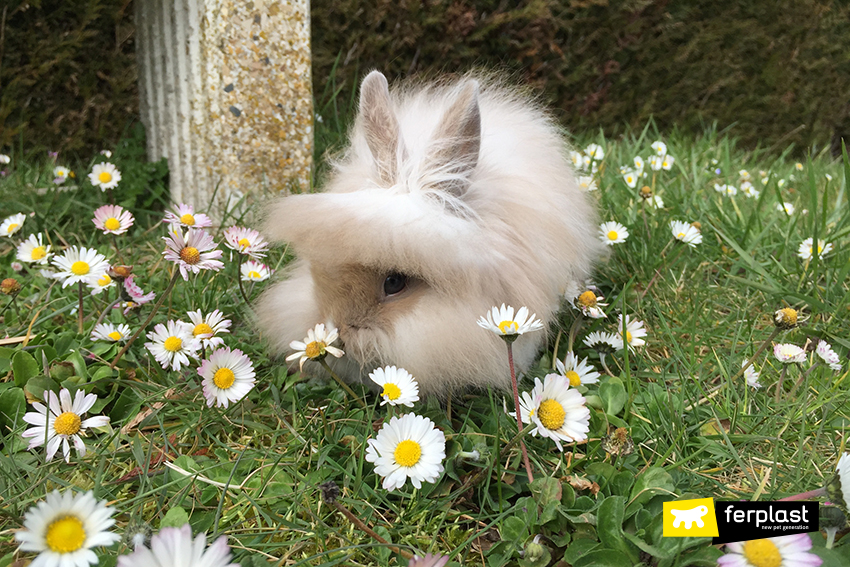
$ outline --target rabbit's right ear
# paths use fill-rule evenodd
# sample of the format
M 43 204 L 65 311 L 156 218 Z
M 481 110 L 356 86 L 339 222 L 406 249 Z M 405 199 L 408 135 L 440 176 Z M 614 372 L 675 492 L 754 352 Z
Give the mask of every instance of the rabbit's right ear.
M 386 186 L 390 186 L 395 183 L 397 168 L 397 158 L 400 140 L 399 125 L 392 108 L 386 77 L 378 71 L 373 71 L 366 76 L 361 85 L 360 94 L 359 111 L 363 121 L 366 141 L 377 167 L 380 178 Z

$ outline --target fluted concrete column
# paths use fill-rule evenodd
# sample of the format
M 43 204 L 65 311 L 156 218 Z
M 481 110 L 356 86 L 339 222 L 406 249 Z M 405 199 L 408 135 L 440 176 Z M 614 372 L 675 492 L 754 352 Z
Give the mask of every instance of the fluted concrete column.
M 154 161 L 166 156 L 169 164 L 171 196 L 174 201 L 191 203 L 200 211 L 211 205 L 212 216 L 221 218 L 226 203 L 265 192 L 275 192 L 299 186 L 306 190 L 309 186 L 313 147 L 309 0 L 135 0 L 141 117 L 147 133 L 148 157 Z

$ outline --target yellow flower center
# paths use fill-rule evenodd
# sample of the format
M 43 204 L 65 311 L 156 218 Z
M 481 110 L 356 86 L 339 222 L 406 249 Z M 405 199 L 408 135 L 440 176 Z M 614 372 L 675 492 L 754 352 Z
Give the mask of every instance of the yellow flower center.
M 681 239 L 685 237 L 685 233 L 683 232 L 681 232 L 676 235 L 677 240 L 678 239 Z
M 78 433 L 81 428 L 81 419 L 75 412 L 64 412 L 57 417 L 54 423 L 54 429 L 57 435 L 73 435 Z
M 255 271 L 250 271 L 248 274 L 248 278 L 251 279 L 259 279 L 261 278 L 261 274 L 259 272 Z
M 180 251 L 179 256 L 184 262 L 188 264 L 193 265 L 197 264 L 200 260 L 200 253 L 196 248 L 192 247 L 185 247 Z
M 219 388 L 225 390 L 230 388 L 233 384 L 235 380 L 234 372 L 228 368 L 220 368 L 214 373 L 213 380 L 214 384 Z
M 555 430 L 560 428 L 565 422 L 566 413 L 562 405 L 553 399 L 547 399 L 542 402 L 538 409 L 538 417 L 544 427 L 550 430 Z
M 106 335 L 114 341 L 118 341 L 123 337 L 121 333 L 117 331 L 114 331 Z
M 98 180 L 102 183 L 107 183 L 111 181 L 113 177 L 112 178 L 112 174 L 107 171 L 103 171 L 98 175 Z
M 181 223 L 182 223 L 189 226 L 193 226 L 196 222 L 194 216 L 190 214 L 186 213 L 187 214 L 183 214 L 180 218 Z
M 644 198 L 648 198 L 652 195 L 652 191 L 650 187 L 648 186 L 643 186 L 640 190 L 640 196 Z
M 104 222 L 104 227 L 108 230 L 118 230 L 120 227 L 120 221 L 116 218 L 113 217 L 108 219 Z
M 394 454 L 394 460 L 400 465 L 406 467 L 411 467 L 418 463 L 422 455 L 421 446 L 416 441 L 410 440 L 404 440 L 397 445 Z
M 305 351 L 305 355 L 310 358 L 316 358 L 325 353 L 326 344 L 320 341 L 313 341 L 306 345 Z
M 400 397 L 401 393 L 400 388 L 396 384 L 390 383 L 385 383 L 381 396 L 386 398 L 392 401 L 396 400 Z
M 107 274 L 104 274 L 97 282 L 99 286 L 104 287 L 109 285 L 112 281 L 111 277 Z
M 587 308 L 596 306 L 597 302 L 597 297 L 594 292 L 589 290 L 582 293 L 578 298 L 578 303 L 582 306 Z
M 204 322 L 202 322 L 194 327 L 193 334 L 195 336 L 206 334 L 212 334 L 214 331 L 211 326 Z
M 44 246 L 39 246 L 34 248 L 31 252 L 31 260 L 39 260 L 43 259 L 46 255 L 46 250 Z
M 89 264 L 83 261 L 77 261 L 72 264 L 71 268 L 71 272 L 76 275 L 80 276 L 88 274 L 90 270 Z
M 16 223 L 13 223 L 9 225 L 7 229 L 7 233 L 10 234 L 14 232 L 20 225 Z
M 45 536 L 45 540 L 50 550 L 56 553 L 65 554 L 74 552 L 80 549 L 86 541 L 86 533 L 82 521 L 78 518 L 74 516 L 66 516 L 52 522 L 47 528 Z
M 246 248 L 250 246 L 250 242 L 247 238 L 243 238 L 238 241 L 238 245 L 243 248 Z
M 182 347 L 182 339 L 175 336 L 171 336 L 164 341 L 163 346 L 167 351 L 171 352 L 175 352 L 179 351 Z
M 569 381 L 571 386 L 574 387 L 581 385 L 581 379 L 578 373 L 573 370 L 569 370 L 564 374 Z
M 502 333 L 506 335 L 509 334 L 516 334 L 518 331 L 518 324 L 514 321 L 509 320 L 499 323 L 498 327 Z
M 630 344 L 632 341 L 632 334 L 628 331 L 626 331 L 625 334 L 625 341 Z
M 617 240 L 618 236 L 618 232 L 614 230 L 610 230 L 607 234 L 608 239 L 612 241 Z
M 768 539 L 757 539 L 748 541 L 744 543 L 744 556 L 750 564 L 756 567 L 780 567 L 783 561 L 782 557 L 776 545 Z
M 776 322 L 781 323 L 785 325 L 792 326 L 796 325 L 798 317 L 797 311 L 791 308 L 784 308 L 777 311 L 775 315 Z

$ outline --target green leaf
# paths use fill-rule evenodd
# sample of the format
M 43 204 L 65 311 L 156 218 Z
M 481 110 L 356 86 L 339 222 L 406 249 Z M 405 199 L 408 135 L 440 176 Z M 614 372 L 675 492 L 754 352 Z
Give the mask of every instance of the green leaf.
M 12 360 L 12 370 L 14 374 L 15 384 L 20 387 L 25 386 L 28 380 L 40 373 L 39 365 L 33 357 L 28 353 L 24 351 L 18 351 L 14 356 Z
M 669 559 L 674 556 L 668 551 L 654 546 L 644 541 L 640 538 L 628 532 L 624 532 L 623 535 L 627 540 L 646 553 L 650 554 L 652 557 L 660 559 Z
M 59 391 L 59 385 L 52 379 L 45 376 L 37 376 L 28 380 L 24 388 L 25 392 L 29 394 L 30 396 L 41 400 L 46 401 L 46 396 L 45 391 Z
M 88 375 L 88 371 L 84 360 L 81 354 L 77 351 L 72 353 L 66 358 L 66 362 L 70 362 L 73 366 L 75 371 L 76 376 L 84 379 L 84 381 L 87 381 Z
M 513 542 L 520 546 L 522 546 L 524 542 L 529 536 L 528 528 L 525 522 L 520 517 L 512 516 L 506 519 L 502 524 L 500 532 L 503 541 Z
M 567 548 L 562 559 L 569 564 L 573 564 L 582 557 L 585 556 L 593 550 L 599 548 L 600 545 L 597 541 L 585 538 L 575 539 Z M 622 564 L 626 565 L 627 563 Z
M 185 509 L 179 506 L 175 506 L 168 510 L 160 523 L 160 528 L 171 527 L 181 527 L 189 522 L 189 516 Z
M 605 499 L 601 504 L 597 513 L 597 524 L 596 528 L 598 537 L 607 548 L 620 551 L 632 558 L 631 564 L 637 563 L 638 555 L 635 549 L 625 541 L 622 528 L 625 511 L 625 496 L 612 496 Z
M 599 389 L 599 394 L 603 402 L 606 413 L 610 415 L 616 415 L 623 409 L 628 399 L 625 387 L 621 379 L 617 377 L 611 377 L 601 385 Z
M 21 420 L 21 418 L 26 411 L 26 401 L 23 389 L 17 387 L 13 387 L 3 391 L 0 395 L 0 422 L 12 427 Z
M 601 549 L 592 551 L 583 556 L 573 563 L 573 567 L 623 567 L 636 564 L 628 556 L 619 551 L 608 549 Z
M 549 477 L 539 477 L 530 484 L 531 492 L 539 506 L 544 507 L 549 501 L 560 501 L 562 496 L 562 491 L 561 484 L 557 479 Z
M 628 504 L 629 511 L 627 512 L 629 516 L 638 508 L 649 500 L 654 496 L 661 494 L 674 495 L 675 487 L 671 476 L 663 469 L 659 467 L 651 467 L 638 477 L 632 490 L 630 500 Z

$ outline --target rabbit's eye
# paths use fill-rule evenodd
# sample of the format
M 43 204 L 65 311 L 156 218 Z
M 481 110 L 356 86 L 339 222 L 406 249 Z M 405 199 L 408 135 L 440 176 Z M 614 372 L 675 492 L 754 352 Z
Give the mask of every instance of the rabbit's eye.
M 406 275 L 398 273 L 391 273 L 385 278 L 383 285 L 383 291 L 388 296 L 393 296 L 403 291 L 407 287 L 408 279 Z

